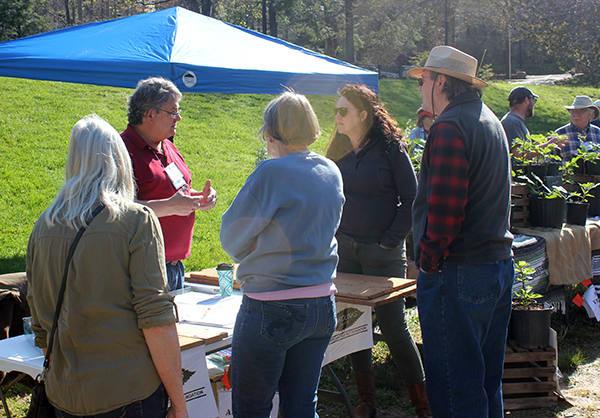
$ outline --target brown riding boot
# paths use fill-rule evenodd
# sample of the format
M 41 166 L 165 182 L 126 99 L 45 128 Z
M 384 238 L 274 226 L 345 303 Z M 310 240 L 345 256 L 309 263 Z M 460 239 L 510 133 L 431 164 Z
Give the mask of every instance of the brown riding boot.
M 358 404 L 354 411 L 355 418 L 374 418 L 376 415 L 376 403 L 375 386 L 374 371 L 364 371 L 366 372 L 354 373 L 354 375 L 357 387 L 357 391 L 359 396 Z
M 415 385 L 411 385 L 407 386 L 408 392 L 412 403 L 415 408 L 416 415 L 420 418 L 432 418 L 428 402 L 426 391 L 426 387 L 425 382 Z

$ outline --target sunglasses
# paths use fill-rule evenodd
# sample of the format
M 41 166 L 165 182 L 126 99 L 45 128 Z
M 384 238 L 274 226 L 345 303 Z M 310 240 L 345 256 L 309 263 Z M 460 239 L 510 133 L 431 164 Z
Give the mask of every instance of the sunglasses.
M 334 116 L 337 116 L 338 112 L 341 117 L 346 117 L 348 113 L 348 111 L 352 108 L 341 107 L 337 107 L 333 109 L 334 113 Z
M 422 78 L 418 79 L 417 80 L 420 88 L 421 87 L 422 87 L 424 83 L 424 79 Z

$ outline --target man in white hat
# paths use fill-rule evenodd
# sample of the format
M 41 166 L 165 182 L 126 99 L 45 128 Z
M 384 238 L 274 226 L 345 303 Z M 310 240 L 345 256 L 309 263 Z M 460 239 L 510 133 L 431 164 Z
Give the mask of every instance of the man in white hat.
M 417 290 L 417 297 L 422 334 L 428 399 L 433 417 L 503 418 L 501 383 L 508 323 L 510 315 L 514 269 L 511 246 L 513 237 L 509 230 L 511 168 L 507 138 L 499 120 L 481 100 L 482 88 L 488 85 L 476 76 L 477 62 L 475 58 L 449 46 L 434 47 L 424 67 L 410 70 L 408 74 L 419 81 L 424 108 L 437 116 L 428 136 L 422 159 L 417 193 L 413 206 L 413 233 L 415 245 L 415 261 L 420 268 Z
M 503 126 L 509 142 L 512 149 L 512 143 L 515 138 L 525 139 L 530 134 L 528 129 L 524 123 L 525 119 L 533 117 L 535 105 L 539 96 L 534 93 L 528 88 L 524 86 L 518 86 L 511 90 L 508 98 L 510 110 L 501 120 Z
M 555 133 L 559 135 L 567 135 L 566 139 L 556 142 L 561 147 L 563 161 L 567 161 L 571 160 L 580 146 L 584 143 L 589 143 L 600 144 L 600 128 L 589 123 L 600 116 L 600 110 L 592 101 L 591 97 L 580 95 L 582 96 L 576 96 L 571 106 L 563 106 L 569 111 L 571 119 L 570 123 L 555 130 Z

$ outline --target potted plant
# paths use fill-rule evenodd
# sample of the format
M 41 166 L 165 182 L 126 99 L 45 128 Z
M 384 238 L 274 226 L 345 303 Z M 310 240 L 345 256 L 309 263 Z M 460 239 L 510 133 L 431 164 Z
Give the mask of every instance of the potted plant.
M 548 186 L 536 175 L 532 173 L 528 176 L 521 176 L 520 179 L 527 183 L 530 191 L 529 200 L 530 223 L 532 226 L 547 227 L 561 229 L 564 217 L 565 199 L 568 193 L 562 186 Z
M 577 183 L 581 191 L 570 192 L 568 196 L 568 200 L 566 204 L 567 212 L 567 223 L 577 225 L 586 225 L 590 205 L 587 199 L 595 197 L 590 193 L 593 189 L 600 185 L 600 183 L 585 182 L 587 183 Z
M 531 349 L 548 346 L 552 307 L 546 304 L 542 304 L 538 303 L 537 299 L 542 298 L 540 294 L 534 292 L 532 286 L 526 283 L 532 281 L 535 269 L 529 267 L 528 263 L 524 261 L 518 261 L 515 265 L 515 279 L 518 289 L 513 292 L 513 296 L 512 309 L 509 330 L 509 339 L 514 341 L 517 346 L 524 348 Z
M 531 135 L 523 139 L 516 137 L 513 141 L 513 146 L 512 157 L 514 162 L 513 169 L 515 178 L 523 174 L 527 175 L 534 174 L 543 180 L 548 176 L 558 176 L 561 158 L 556 152 L 558 146 L 548 140 L 546 136 L 542 135 Z

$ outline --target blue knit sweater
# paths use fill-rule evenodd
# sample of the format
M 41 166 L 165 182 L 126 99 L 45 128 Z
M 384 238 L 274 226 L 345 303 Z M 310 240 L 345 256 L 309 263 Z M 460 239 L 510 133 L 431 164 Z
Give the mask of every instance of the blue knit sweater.
M 223 215 L 220 236 L 223 249 L 239 266 L 236 279 L 241 283 L 243 292 L 254 293 L 289 289 L 301 286 L 311 286 L 330 282 L 334 278 L 338 259 L 337 252 L 337 242 L 334 237 L 340 221 L 344 200 L 341 173 L 334 163 L 315 153 L 307 151 L 294 153 L 283 157 L 261 162 L 249 177 L 229 208 Z

